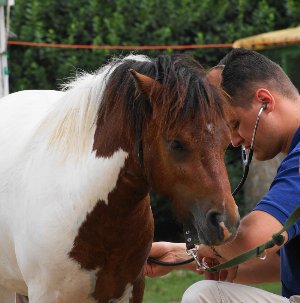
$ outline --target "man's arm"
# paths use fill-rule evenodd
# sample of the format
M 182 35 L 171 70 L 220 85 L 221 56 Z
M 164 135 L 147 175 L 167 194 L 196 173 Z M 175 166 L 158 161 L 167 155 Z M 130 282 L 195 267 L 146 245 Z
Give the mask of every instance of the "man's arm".
M 275 218 L 269 214 L 265 212 L 256 210 L 258 211 L 253 211 L 242 219 L 236 238 L 232 241 L 223 245 L 215 247 L 216 251 L 225 259 L 230 259 L 244 252 L 254 248 L 266 242 L 271 239 L 273 234 L 278 232 L 282 228 L 282 224 Z M 267 255 L 269 255 L 277 252 L 279 248 L 277 245 L 272 248 L 268 249 Z M 285 243 L 288 238 L 286 231 L 282 234 L 285 238 Z M 202 251 L 199 251 L 200 256 Z
M 269 283 L 276 282 L 280 281 L 280 257 L 277 253 L 267 256 L 266 260 L 261 260 L 257 258 L 252 261 L 240 265 L 237 271 L 236 277 L 233 282 L 244 284 L 250 284 Z
M 216 247 L 215 248 L 216 252 L 225 259 L 228 260 L 260 245 L 263 244 L 271 239 L 273 234 L 278 232 L 282 228 L 282 224 L 279 221 L 269 214 L 262 211 L 253 211 L 241 221 L 237 236 L 232 242 Z M 255 258 L 236 267 L 225 270 L 220 274 L 221 280 L 231 281 L 247 284 L 279 281 L 279 272 L 280 266 L 279 261 L 279 257 L 276 253 L 280 247 L 275 246 L 267 250 L 265 260 Z M 202 245 L 199 250 L 199 254 L 200 258 L 206 254 Z M 205 277 L 209 279 L 215 279 L 215 275 L 205 273 Z M 285 243 L 287 240 L 287 233 L 284 231 Z M 221 263 L 222 263 L 222 259 L 218 258 Z

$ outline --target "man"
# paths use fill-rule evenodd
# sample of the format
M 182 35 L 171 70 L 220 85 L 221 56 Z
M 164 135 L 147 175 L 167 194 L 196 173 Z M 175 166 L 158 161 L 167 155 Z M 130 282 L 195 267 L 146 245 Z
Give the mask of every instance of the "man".
M 207 261 L 230 259 L 269 240 L 273 234 L 279 231 L 288 217 L 300 203 L 300 176 L 299 172 L 300 150 L 300 95 L 287 76 L 279 66 L 259 53 L 243 49 L 234 49 L 220 61 L 219 65 L 211 70 L 207 78 L 215 85 L 221 85 L 226 94 L 230 95 L 230 101 L 236 116 L 230 123 L 232 145 L 237 146 L 242 145 L 249 149 L 251 142 L 254 127 L 259 110 L 263 109 L 256 135 L 254 145 L 254 155 L 256 159 L 261 161 L 271 159 L 281 152 L 287 155 L 282 162 L 268 192 L 249 215 L 243 218 L 236 238 L 232 242 L 213 248 L 203 246 L 199 247 L 198 255 L 201 260 L 205 256 Z M 265 260 L 256 258 L 237 267 L 221 272 L 218 276 L 205 273 L 206 278 L 221 281 L 202 281 L 191 286 L 184 294 L 182 302 L 186 303 L 213 302 L 241 302 L 245 303 L 284 302 L 300 302 L 300 220 L 284 233 L 286 243 L 281 247 L 276 246 L 268 250 Z M 164 261 L 180 261 L 187 258 L 185 254 L 185 245 L 172 243 L 161 242 L 153 244 L 150 255 Z M 274 282 L 281 280 L 282 288 L 282 296 L 272 294 L 243 284 Z M 150 264 L 145 267 L 146 274 L 152 277 L 165 274 L 172 269 Z M 182 266 L 181 268 L 195 270 L 195 264 Z

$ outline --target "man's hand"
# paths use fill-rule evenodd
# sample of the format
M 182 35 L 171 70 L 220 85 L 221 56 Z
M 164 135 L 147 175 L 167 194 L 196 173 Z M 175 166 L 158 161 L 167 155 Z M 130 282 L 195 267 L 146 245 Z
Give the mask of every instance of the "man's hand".
M 159 242 L 154 242 L 150 252 L 150 256 L 160 261 L 167 262 L 174 262 L 183 261 L 191 257 L 186 254 L 186 249 L 184 243 Z M 146 262 L 144 269 L 145 276 L 152 277 L 163 276 L 175 269 L 189 269 L 190 265 L 180 266 L 163 266 L 151 263 Z M 193 268 L 196 267 L 193 261 Z
M 199 260 L 205 263 L 208 267 L 212 267 L 218 265 L 218 264 L 226 262 L 226 260 L 220 255 L 216 249 L 216 248 L 210 246 L 200 245 L 198 248 L 198 256 Z M 222 281 L 233 282 L 236 276 L 237 271 L 237 267 L 236 267 L 228 269 L 218 272 L 214 272 L 214 273 L 201 270 L 199 272 L 204 274 L 204 278 L 208 280 Z
M 238 266 L 234 267 L 222 270 L 219 272 L 213 272 L 215 273 L 208 272 L 204 272 L 204 278 L 207 280 L 224 281 L 229 282 L 233 282 L 235 279 L 237 274 Z M 221 263 L 216 259 L 214 258 L 208 258 L 207 256 L 204 260 L 209 267 L 212 267 L 219 264 Z

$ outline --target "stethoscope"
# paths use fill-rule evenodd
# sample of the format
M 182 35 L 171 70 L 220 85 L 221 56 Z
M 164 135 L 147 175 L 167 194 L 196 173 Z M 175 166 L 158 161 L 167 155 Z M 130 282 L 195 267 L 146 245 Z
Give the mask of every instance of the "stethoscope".
M 195 261 L 198 267 L 204 269 L 208 268 L 207 263 L 203 262 L 198 259 L 197 250 L 195 243 L 198 241 L 198 236 L 195 228 L 192 225 L 184 227 L 184 233 L 187 250 L 186 251 L 188 255 L 192 256 L 190 259 L 179 262 L 166 262 L 160 261 L 152 257 L 148 257 L 148 262 L 157 264 L 165 266 L 176 266 L 186 264 Z M 254 149 L 254 144 L 257 130 L 262 112 L 267 108 L 267 103 L 263 102 L 257 116 L 252 136 L 250 147 L 248 153 L 244 146 L 242 146 L 243 175 L 241 181 L 232 193 L 232 196 L 234 196 L 240 191 L 246 180 L 249 172 L 249 168 L 252 160 Z
M 252 136 L 250 148 L 248 154 L 246 149 L 243 145 L 242 148 L 242 153 L 243 171 L 243 175 L 241 181 L 232 193 L 233 197 L 234 196 L 240 191 L 246 180 L 248 175 L 249 171 L 250 164 L 252 160 L 254 149 L 254 144 L 257 130 L 260 119 L 262 113 L 267 107 L 267 103 L 263 102 L 261 107 L 258 113 L 255 125 Z

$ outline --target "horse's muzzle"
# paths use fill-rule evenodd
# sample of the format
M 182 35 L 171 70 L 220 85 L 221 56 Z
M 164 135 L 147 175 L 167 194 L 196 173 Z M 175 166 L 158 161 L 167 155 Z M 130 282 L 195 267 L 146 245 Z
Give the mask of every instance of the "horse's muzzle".
M 198 234 L 199 244 L 214 245 L 219 245 L 223 243 L 227 242 L 231 240 L 235 237 L 239 224 L 239 218 L 238 214 L 234 223 L 229 223 L 229 220 L 225 214 L 221 214 L 215 211 L 210 210 L 204 218 L 195 218 L 193 224 Z
M 209 244 L 213 245 L 220 244 L 232 240 L 236 234 L 238 226 L 239 226 L 239 217 L 235 225 L 230 225 L 226 216 L 215 211 L 209 211 L 206 216 L 207 230 L 208 236 L 206 240 L 209 242 L 214 242 Z

